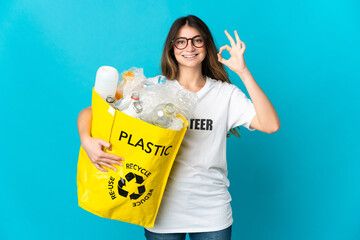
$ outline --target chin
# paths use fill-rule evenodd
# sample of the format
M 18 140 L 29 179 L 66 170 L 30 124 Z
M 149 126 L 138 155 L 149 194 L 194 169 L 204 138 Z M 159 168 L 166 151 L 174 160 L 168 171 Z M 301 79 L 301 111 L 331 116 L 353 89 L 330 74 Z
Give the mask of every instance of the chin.
M 178 65 L 180 65 L 184 67 L 195 68 L 193 67 L 198 67 L 199 65 L 201 66 L 204 59 L 204 58 L 200 59 L 197 59 L 197 61 L 188 61 L 181 59 L 181 60 L 180 62 L 177 58 Z
M 178 64 L 184 67 L 194 68 L 200 65 L 200 67 L 202 63 L 201 62 L 199 63 L 186 63 L 178 62 Z

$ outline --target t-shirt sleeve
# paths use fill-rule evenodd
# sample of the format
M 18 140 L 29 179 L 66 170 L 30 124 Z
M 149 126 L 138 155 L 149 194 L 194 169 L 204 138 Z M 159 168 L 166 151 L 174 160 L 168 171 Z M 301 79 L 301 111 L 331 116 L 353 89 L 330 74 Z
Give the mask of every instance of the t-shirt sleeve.
M 243 126 L 250 130 L 250 131 L 254 131 L 255 129 L 250 127 L 250 124 L 253 118 L 256 114 L 256 112 L 254 106 L 252 102 L 239 88 L 234 85 L 234 87 L 231 93 L 229 104 L 228 119 L 228 129 L 235 128 L 233 127 Z

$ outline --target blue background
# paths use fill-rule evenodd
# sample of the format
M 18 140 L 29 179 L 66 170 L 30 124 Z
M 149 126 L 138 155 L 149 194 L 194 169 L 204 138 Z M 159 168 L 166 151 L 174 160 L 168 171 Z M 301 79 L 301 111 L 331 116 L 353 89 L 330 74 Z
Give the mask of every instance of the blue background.
M 338 239 L 352 240 L 360 239 L 360 172 L 358 90 L 360 77 L 358 69 L 360 33 L 359 1 L 312 1 L 308 0 L 284 1 L 213 1 L 48 1 L 33 0 L 29 1 L 0 1 L 0 63 L 1 83 L 0 92 L 1 126 L 0 239 L 139 239 L 143 239 L 142 227 L 98 217 L 77 206 L 76 167 L 80 143 L 76 124 L 78 112 L 91 104 L 91 90 L 94 84 L 96 71 L 101 65 L 110 65 L 121 71 L 134 66 L 143 68 L 147 77 L 159 74 L 162 49 L 168 31 L 175 18 L 194 13 L 210 27 L 218 48 L 229 43 L 224 33 L 225 28 L 232 34 L 235 28 L 246 45 L 245 60 L 255 79 L 274 105 L 282 124 L 278 132 L 271 134 L 241 129 L 241 138 L 231 137 L 228 142 L 228 159 L 234 219 L 233 239 L 283 240 Z M 246 89 L 239 77 L 229 70 L 231 80 L 247 94 Z

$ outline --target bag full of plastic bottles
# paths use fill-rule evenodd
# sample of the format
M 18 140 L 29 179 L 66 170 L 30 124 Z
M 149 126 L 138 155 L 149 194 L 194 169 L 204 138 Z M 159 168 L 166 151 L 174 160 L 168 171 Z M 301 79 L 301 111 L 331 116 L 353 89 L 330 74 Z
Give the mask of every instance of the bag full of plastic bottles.
M 117 172 L 110 169 L 106 172 L 99 171 L 91 162 L 83 148 L 80 147 L 77 172 L 78 200 L 79 206 L 92 213 L 102 217 L 114 219 L 147 227 L 153 227 L 170 171 L 188 126 L 188 121 L 196 104 L 195 94 L 175 86 L 173 82 L 169 81 L 160 76 L 155 78 L 147 79 L 144 75 L 142 69 L 133 68 L 119 74 L 115 68 L 103 66 L 99 69 L 96 76 L 96 81 L 92 93 L 92 113 L 91 136 L 95 138 L 100 138 L 111 143 L 111 151 L 104 149 L 104 151 L 123 157 L 123 167 L 117 166 Z
M 163 128 L 178 130 L 182 129 L 184 123 L 179 115 L 188 120 L 189 120 L 196 106 L 197 98 L 195 93 L 185 89 L 178 84 L 175 80 L 167 81 L 165 77 L 159 76 L 147 79 L 144 75 L 142 69 L 136 68 L 132 68 L 121 73 L 117 88 L 115 101 L 113 105 L 115 109 L 119 110 L 130 116 L 134 117 Z

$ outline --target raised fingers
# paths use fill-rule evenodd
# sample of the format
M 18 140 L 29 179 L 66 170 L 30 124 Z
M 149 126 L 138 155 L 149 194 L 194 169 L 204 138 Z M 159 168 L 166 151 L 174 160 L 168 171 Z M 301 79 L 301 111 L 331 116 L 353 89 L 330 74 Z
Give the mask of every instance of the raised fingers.
M 240 48 L 241 41 L 238 35 L 237 30 L 235 30 L 234 33 L 235 33 L 235 37 L 237 42 L 237 46 L 239 46 Z
M 231 48 L 232 49 L 229 45 L 227 45 L 220 47 L 219 52 L 220 56 L 222 52 L 224 49 L 225 49 L 230 52 Z
M 244 51 L 246 50 L 246 46 L 244 42 L 241 42 L 241 48 L 242 46 L 241 50 Z
M 230 42 L 232 47 L 235 47 L 236 45 L 235 41 L 234 40 L 231 36 L 227 31 L 228 30 L 225 30 L 225 34 L 226 34 Z

